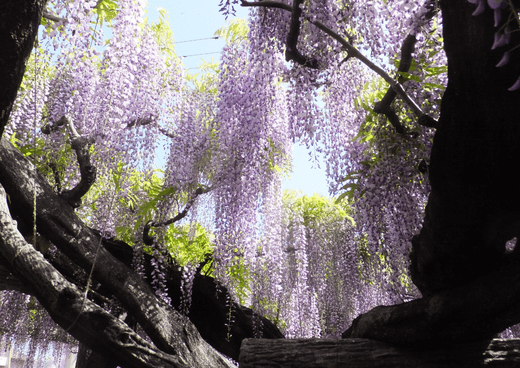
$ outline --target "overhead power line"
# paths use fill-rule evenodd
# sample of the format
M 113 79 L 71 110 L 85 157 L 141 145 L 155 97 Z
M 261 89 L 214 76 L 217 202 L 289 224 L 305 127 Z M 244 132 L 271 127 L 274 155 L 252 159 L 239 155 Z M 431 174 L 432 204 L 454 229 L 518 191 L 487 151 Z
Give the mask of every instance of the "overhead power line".
M 206 53 L 194 54 L 190 55 L 180 56 L 180 58 L 185 58 L 195 56 L 207 55 L 212 54 L 218 54 L 222 52 L 220 51 L 216 52 L 212 52 Z
M 213 39 L 218 39 L 218 36 L 214 36 L 216 37 L 213 37 L 197 39 L 182 41 L 175 42 L 176 44 L 183 43 L 199 41 Z

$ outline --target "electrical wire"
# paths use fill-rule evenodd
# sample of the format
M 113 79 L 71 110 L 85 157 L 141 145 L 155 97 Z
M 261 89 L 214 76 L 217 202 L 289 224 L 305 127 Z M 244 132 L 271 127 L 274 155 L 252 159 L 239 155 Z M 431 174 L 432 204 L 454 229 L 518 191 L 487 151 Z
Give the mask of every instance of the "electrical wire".
M 217 36 L 213 36 L 215 37 L 210 37 L 206 38 L 196 39 L 183 41 L 179 41 L 175 42 L 175 44 L 191 42 L 206 40 L 212 39 L 216 39 L 220 38 Z
M 222 52 L 220 51 L 216 52 L 212 52 L 206 53 L 194 54 L 190 55 L 180 56 L 181 59 L 184 58 L 195 56 L 207 55 L 212 54 L 218 54 Z

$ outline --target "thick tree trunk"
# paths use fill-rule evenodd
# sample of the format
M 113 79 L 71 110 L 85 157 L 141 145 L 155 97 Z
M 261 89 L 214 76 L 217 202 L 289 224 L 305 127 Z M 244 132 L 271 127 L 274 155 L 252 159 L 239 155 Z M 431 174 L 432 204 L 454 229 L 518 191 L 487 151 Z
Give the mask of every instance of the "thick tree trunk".
M 38 192 L 37 205 L 37 226 L 40 233 L 59 246 L 66 258 L 58 257 L 53 261 L 60 271 L 70 279 L 74 279 L 77 268 L 76 261 L 89 273 L 96 250 L 99 253 L 94 274 L 96 281 L 101 282 L 102 289 L 108 293 L 108 297 L 115 294 L 129 313 L 135 318 L 135 304 L 143 306 L 140 318 L 136 318 L 141 325 L 163 329 L 174 339 L 174 330 L 187 323 L 187 319 L 157 300 L 149 286 L 129 268 L 132 261 L 132 249 L 122 242 L 103 239 L 79 220 L 67 202 L 54 193 L 43 177 L 35 174 L 29 161 L 3 138 L 0 144 L 0 181 L 6 188 L 10 198 L 11 214 L 31 230 L 32 215 L 33 191 Z M 228 356 L 237 360 L 242 339 L 254 336 L 253 319 L 252 311 L 233 302 L 233 322 L 229 329 L 226 325 L 229 317 L 229 308 L 225 288 L 218 294 L 213 279 L 198 274 L 194 280 L 190 318 L 200 330 L 203 337 L 218 350 Z M 180 297 L 181 272 L 174 265 L 169 265 L 166 276 L 169 290 L 174 305 L 179 305 Z M 261 318 L 263 337 L 268 338 L 282 338 L 283 336 L 275 326 L 265 318 Z M 25 284 L 18 282 L 9 275 L 8 270 L 4 268 L 4 273 L 10 283 L 25 291 L 31 291 L 31 280 L 25 280 Z M 181 344 L 191 333 L 198 334 L 183 327 L 178 338 Z M 84 252 L 83 258 L 77 256 L 80 251 Z M 104 268 L 104 272 L 98 273 L 100 268 Z M 132 304 L 127 304 L 130 298 Z M 125 293 L 132 294 L 124 297 Z M 86 263 L 90 256 L 90 263 Z M 76 234 L 73 238 L 70 233 Z M 195 337 L 189 337 L 190 341 Z
M 171 355 L 161 351 L 151 344 L 147 342 L 117 318 L 113 316 L 89 300 L 83 298 L 83 293 L 73 284 L 69 282 L 46 261 L 41 254 L 28 244 L 16 228 L 16 223 L 10 218 L 5 191 L 0 186 L 0 252 L 3 258 L 8 262 L 16 276 L 25 283 L 30 284 L 39 301 L 47 310 L 53 319 L 65 329 L 69 329 L 69 333 L 92 348 L 108 356 L 113 355 L 120 357 L 123 365 L 127 367 L 141 367 L 145 368 L 160 367 L 190 367 L 189 361 L 185 361 L 182 357 Z M 209 358 L 206 362 L 226 367 Z
M 414 282 L 423 293 L 430 293 L 463 285 L 500 267 L 505 257 L 505 242 L 520 234 L 520 182 L 514 178 L 513 172 L 520 159 L 520 121 L 518 113 L 519 92 L 507 91 L 520 75 L 520 63 L 514 58 L 505 66 L 496 68 L 505 51 L 520 43 L 519 31 L 512 33 L 510 45 L 492 50 L 495 33 L 504 23 L 495 28 L 493 12 L 489 7 L 483 14 L 472 16 L 475 6 L 465 0 L 446 0 L 440 2 L 442 10 L 445 48 L 447 54 L 449 83 L 442 100 L 441 114 L 433 145 L 429 173 L 432 190 L 429 198 L 423 229 L 415 239 L 412 257 L 412 275 Z M 510 16 L 509 11 L 503 11 L 502 23 Z M 518 30 L 518 23 L 509 23 Z
M 520 262 L 512 261 L 501 269 L 477 279 L 473 283 L 456 288 L 442 291 L 429 296 L 406 303 L 390 306 L 379 306 L 355 319 L 350 329 L 345 332 L 344 337 L 358 337 L 369 338 L 405 346 L 423 347 L 437 345 L 450 345 L 465 341 L 476 341 L 488 338 L 515 324 L 520 323 Z
M 520 35 L 517 22 L 510 23 L 517 31 L 512 33 L 509 46 L 492 50 L 494 35 L 502 24 L 495 28 L 493 11 L 489 9 L 477 16 L 471 16 L 476 6 L 465 0 L 441 0 L 445 48 L 448 59 L 448 86 L 442 100 L 441 114 L 433 145 L 429 173 L 432 189 L 427 206 L 422 230 L 413 240 L 411 271 L 413 280 L 425 298 L 395 306 L 378 307 L 356 319 L 344 337 L 364 337 L 407 345 L 425 345 L 435 343 L 450 343 L 486 338 L 520 321 L 520 266 L 518 261 L 520 246 L 510 253 L 506 252 L 505 243 L 513 237 L 520 237 L 520 184 L 514 173 L 520 159 L 520 122 L 518 106 L 520 91 L 508 92 L 520 74 L 520 64 L 517 58 L 502 68 L 495 67 L 507 49 L 520 43 Z M 504 11 L 502 23 L 511 15 Z
M 11 1 L 5 0 L 0 2 L 0 45 L 2 52 L 2 56 L 0 62 L 0 138 L 2 135 L 7 122 L 25 71 L 26 63 L 34 44 L 43 11 L 47 0 L 23 0 Z
M 165 352 L 178 355 L 188 363 L 199 356 L 216 354 L 213 358 L 225 367 L 225 359 L 221 359 L 201 338 L 193 324 L 185 317 L 163 302 L 158 300 L 150 286 L 138 275 L 110 254 L 103 246 L 100 236 L 84 225 L 64 199 L 57 196 L 43 177 L 33 169 L 29 161 L 3 137 L 0 142 L 0 179 L 10 197 L 12 215 L 30 224 L 32 223 L 33 205 L 29 200 L 36 192 L 36 223 L 38 232 L 54 244 L 73 261 L 85 270 L 93 270 L 93 276 L 116 297 L 136 320 L 159 349 Z M 65 329 L 70 328 L 70 321 L 61 321 L 60 325 Z
M 451 368 L 500 367 L 507 368 L 520 366 L 520 357 L 518 353 L 520 346 L 520 340 L 489 340 L 468 344 L 462 344 L 443 349 L 415 350 L 401 348 L 373 340 L 361 339 L 328 340 L 324 339 L 292 340 L 276 340 L 248 339 L 243 342 L 239 363 L 241 368 L 284 368 L 288 367 L 309 368 L 342 368 L 346 367 L 361 368 Z
M 28 196 L 34 189 L 38 194 L 38 215 L 37 225 L 40 231 L 46 235 L 73 261 L 70 266 L 77 267 L 74 262 L 87 271 L 93 266 L 95 255 L 99 248 L 94 277 L 121 300 L 127 310 L 134 315 L 160 349 L 177 355 L 189 365 L 229 365 L 202 340 L 196 329 L 187 319 L 156 299 L 149 286 L 127 267 L 116 259 L 100 244 L 106 242 L 84 225 L 65 202 L 54 194 L 43 178 L 34 174 L 32 167 L 12 146 L 2 139 L 0 181 L 9 193 L 11 211 L 30 226 L 32 222 L 32 200 Z M 30 0 L 6 1 L 0 4 L 0 42 L 3 52 L 0 62 L 0 137 L 6 124 L 25 70 L 26 61 L 32 49 L 46 1 Z M 226 354 L 237 359 L 241 339 L 252 336 L 252 321 L 247 309 L 235 305 L 235 315 L 239 322 L 232 327 L 230 340 L 223 331 L 227 314 L 225 296 L 218 297 L 206 279 L 201 281 L 200 277 L 195 280 L 194 303 L 202 303 L 193 309 L 193 317 L 201 326 L 206 338 Z M 2 287 L 30 293 L 36 295 L 54 318 L 65 328 L 69 328 L 76 337 L 103 354 L 109 354 L 112 358 L 119 353 L 102 347 L 97 340 L 81 329 L 94 328 L 77 308 L 71 308 L 70 312 L 77 312 L 80 317 L 77 321 L 71 320 L 69 314 L 54 311 L 53 298 L 61 295 L 58 289 L 49 289 L 47 294 L 40 293 L 29 277 L 19 277 L 24 268 L 32 269 L 32 262 L 41 257 L 31 251 L 31 257 L 23 259 L 17 256 L 15 262 L 4 255 L 11 246 L 26 246 L 19 238 L 19 243 L 7 244 L 0 254 L 0 275 Z M 35 266 L 33 276 L 40 281 L 51 274 L 60 275 L 49 264 L 46 272 Z M 282 337 L 279 331 L 265 320 L 265 336 Z M 64 290 L 73 290 L 71 297 L 77 301 L 81 299 L 74 285 L 68 283 Z M 179 273 L 171 272 L 170 283 L 180 283 Z M 172 290 L 179 291 L 179 286 L 175 285 Z M 10 220 L 4 212 L 5 221 Z M 147 352 L 154 355 L 153 348 Z M 8 165 L 16 162 L 15 167 Z M 217 323 L 223 325 L 215 328 Z M 124 361 L 129 359 L 119 357 Z

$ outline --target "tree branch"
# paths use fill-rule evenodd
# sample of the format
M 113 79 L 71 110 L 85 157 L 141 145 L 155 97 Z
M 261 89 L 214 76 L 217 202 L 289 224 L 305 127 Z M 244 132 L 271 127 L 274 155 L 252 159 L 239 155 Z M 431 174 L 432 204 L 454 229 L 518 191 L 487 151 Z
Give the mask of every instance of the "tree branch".
M 195 325 L 204 339 L 220 352 L 238 361 L 241 343 L 246 338 L 251 338 L 260 333 L 262 338 L 269 339 L 285 338 L 275 325 L 264 317 L 253 312 L 250 308 L 246 308 L 234 302 L 226 288 L 222 285 L 218 285 L 213 278 L 197 273 L 194 279 L 192 290 L 192 302 L 189 311 L 189 318 Z M 166 284 L 172 304 L 176 308 L 180 307 L 183 296 L 181 290 L 183 276 L 178 264 L 166 263 Z M 112 254 L 124 263 L 130 266 L 133 260 L 133 248 L 121 241 L 116 241 L 109 239 L 103 239 L 103 246 Z M 151 282 L 153 269 L 151 265 L 151 256 L 144 253 L 145 278 Z M 234 322 L 229 325 L 229 315 L 231 309 Z
M 199 195 L 207 193 L 212 190 L 212 187 L 203 188 L 199 186 L 196 190 L 187 203 L 183 211 L 179 213 L 173 218 L 163 222 L 158 222 L 148 221 L 145 226 L 143 232 L 143 242 L 147 245 L 152 245 L 154 241 L 153 237 L 149 236 L 149 232 L 152 227 L 158 227 L 167 226 L 176 222 L 184 218 L 193 205 L 196 199 Z
M 384 79 L 391 87 L 402 99 L 405 103 L 413 112 L 417 117 L 421 118 L 425 113 L 406 93 L 400 83 L 388 75 L 385 71 L 370 60 L 340 35 L 319 21 L 312 21 L 309 17 L 305 17 L 305 19 L 322 31 L 341 44 L 348 53 L 349 57 L 355 57 Z M 241 2 L 241 6 L 248 7 L 253 7 L 257 6 L 273 8 L 279 8 L 288 11 L 292 11 L 291 6 L 274 1 L 267 1 L 251 2 L 243 0 Z M 431 121 L 428 118 L 427 121 Z
M 391 106 L 398 93 L 393 88 L 389 88 L 382 100 L 376 103 L 374 107 L 374 112 L 384 114 L 399 134 L 403 134 L 405 130 L 398 117 L 395 111 Z M 403 43 L 401 50 L 401 58 L 398 69 L 398 76 L 400 72 L 408 72 L 412 61 L 412 54 L 415 49 L 415 44 L 417 40 L 414 35 L 408 35 Z M 403 77 L 398 77 L 399 82 L 403 81 Z
M 393 88 L 389 88 L 383 99 L 375 104 L 373 112 L 385 114 L 390 123 L 393 125 L 397 132 L 401 134 L 404 133 L 404 127 L 400 122 L 398 117 L 391 105 L 398 93 Z M 405 80 L 399 73 L 408 72 L 411 66 L 413 59 L 412 55 L 415 49 L 415 44 L 417 41 L 415 35 L 409 34 L 405 39 L 401 48 L 401 57 L 398 69 L 398 82 L 402 84 Z M 423 115 L 419 117 L 418 124 L 429 127 L 436 127 L 437 122 L 434 119 L 427 115 Z M 436 8 L 432 2 L 428 3 L 429 9 L 425 16 L 425 21 L 430 19 L 435 15 Z
M 132 315 L 159 349 L 170 354 L 175 354 L 187 362 L 188 366 L 202 366 L 231 367 L 230 363 L 203 341 L 191 322 L 156 297 L 149 285 L 138 275 L 114 257 L 100 245 L 102 238 L 85 225 L 63 199 L 56 195 L 43 176 L 37 172 L 36 177 L 32 175 L 33 165 L 3 137 L 0 142 L 0 180 L 10 197 L 12 205 L 10 209 L 14 216 L 18 216 L 29 224 L 33 224 L 33 214 L 36 210 L 36 222 L 38 232 L 58 247 L 61 251 L 82 268 L 89 271 L 93 268 L 93 276 L 122 303 L 123 307 Z M 36 193 L 36 209 L 32 206 L 34 193 Z
M 0 253 L 0 290 L 12 290 L 27 294 L 32 294 L 33 290 L 22 283 L 19 278 L 16 277 L 12 272 L 11 267 L 9 267 L 9 263 L 3 258 Z
M 126 128 L 129 129 L 135 126 L 145 126 L 156 122 L 157 116 L 152 115 L 147 118 L 137 118 L 132 120 L 127 124 Z M 164 128 L 157 124 L 157 127 L 160 132 L 166 136 L 172 139 L 176 137 L 170 132 Z
M 47 0 L 19 0 L 14 2 L 8 1 L 0 1 L 0 45 L 2 45 L 2 56 L 0 60 L 0 99 L 0 137 L 3 135 L 4 128 L 7 123 L 25 71 L 26 64 L 33 47 L 40 23 L 42 14 L 46 4 Z
M 79 135 L 75 128 L 71 119 L 64 115 L 55 125 L 57 126 L 68 125 L 71 135 L 71 145 L 76 153 L 77 158 L 80 168 L 81 181 L 72 189 L 63 191 L 60 195 L 63 198 L 70 204 L 72 208 L 78 208 L 81 204 L 81 199 L 89 190 L 96 180 L 96 168 L 91 164 L 89 151 L 90 141 L 86 138 Z
M 9 194 L 12 216 L 23 221 L 27 227 L 32 229 L 33 215 L 33 194 L 37 192 L 37 224 L 38 232 L 58 247 L 60 251 L 70 259 L 70 264 L 75 264 L 89 272 L 94 262 L 95 254 L 99 246 L 99 252 L 93 276 L 102 286 L 95 290 L 104 295 L 113 295 L 121 302 L 123 306 L 136 320 L 161 350 L 170 352 L 175 351 L 193 366 L 229 367 L 228 363 L 224 361 L 203 341 L 193 325 L 184 317 L 157 299 L 147 282 L 129 268 L 133 259 L 132 248 L 123 242 L 102 238 L 99 233 L 88 228 L 77 216 L 71 207 L 53 191 L 43 176 L 39 175 L 34 179 L 31 163 L 5 139 L 0 139 L 0 182 Z M 262 332 L 264 337 L 279 338 L 284 337 L 275 326 L 264 318 L 254 316 L 252 311 L 233 302 L 233 316 L 235 321 L 230 327 L 230 332 L 226 326 L 230 311 L 225 289 L 219 285 L 220 294 L 212 278 L 196 274 L 194 283 L 190 318 L 205 339 L 221 352 L 237 360 L 241 343 L 244 338 L 254 337 L 255 329 L 252 322 L 256 317 L 262 320 Z M 176 265 L 168 265 L 166 279 L 169 292 L 173 302 L 180 300 L 181 273 Z M 78 280 L 78 275 L 74 276 L 74 269 L 64 272 L 73 276 L 72 280 Z M 151 275 L 151 268 L 145 270 L 146 274 Z M 31 280 L 23 280 L 27 285 L 31 285 Z M 228 332 L 232 334 L 229 339 Z
M 43 17 L 47 19 L 58 23 L 60 22 L 63 24 L 67 24 L 68 22 L 68 20 L 67 19 L 56 16 L 46 11 L 43 12 Z
M 250 309 L 233 302 L 226 288 L 222 285 L 217 285 L 214 279 L 197 273 L 194 280 L 192 290 L 192 303 L 189 313 L 189 318 L 195 325 L 203 338 L 221 353 L 238 361 L 241 343 L 246 338 L 251 338 L 260 333 L 263 339 L 279 339 L 284 337 L 274 324 L 265 318 L 256 314 Z M 58 249 L 51 259 L 46 258 L 68 281 L 74 283 L 82 291 L 87 283 L 88 274 Z M 181 289 L 183 275 L 177 264 L 167 263 L 165 271 L 166 287 L 173 306 L 179 310 L 183 296 Z M 115 257 L 127 266 L 131 268 L 134 258 L 134 254 L 131 246 L 119 240 L 102 238 L 102 245 Z M 16 290 L 31 295 L 35 295 L 29 284 L 22 283 L 19 279 L 14 276 L 2 260 L 0 254 L 0 289 Z M 110 304 L 107 300 L 113 299 L 113 294 L 104 286 L 95 280 L 91 282 L 92 286 L 88 295 L 91 300 L 99 305 Z M 144 253 L 144 279 L 152 283 L 152 275 L 151 256 Z M 18 219 L 18 231 L 27 239 L 26 232 L 31 232 L 32 228 Z M 229 324 L 229 311 L 233 311 L 233 324 Z
M 390 306 L 379 306 L 357 317 L 350 328 L 344 333 L 342 337 L 368 338 L 405 346 L 428 346 L 441 345 L 448 346 L 454 343 L 483 340 L 501 332 L 508 327 L 520 322 L 520 277 L 518 255 L 512 254 L 496 271 L 481 277 L 471 283 L 408 302 Z
M 300 31 L 300 19 L 302 12 L 300 6 L 303 2 L 303 0 L 294 0 L 293 3 L 289 32 L 288 33 L 286 43 L 286 61 L 292 60 L 301 65 L 306 66 L 312 69 L 318 69 L 319 67 L 317 59 L 313 58 L 306 57 L 301 54 L 297 48 L 297 44 Z
M 74 320 L 79 319 L 68 332 L 75 337 L 97 351 L 101 351 L 108 355 L 115 354 L 123 360 L 126 366 L 149 368 L 156 367 L 189 367 L 180 358 L 162 352 L 139 336 L 121 321 L 90 301 L 84 300 L 82 294 L 75 285 L 67 281 L 45 260 L 41 254 L 28 244 L 16 228 L 16 222 L 11 220 L 4 189 L 0 186 L 0 253 L 10 265 L 18 277 L 32 286 L 39 301 L 44 306 L 56 322 L 65 329 L 69 327 Z
M 241 0 L 241 6 L 246 7 L 261 7 L 278 8 L 283 9 L 288 11 L 292 11 L 292 7 L 290 5 L 274 1 L 265 1 L 251 2 L 243 0 Z

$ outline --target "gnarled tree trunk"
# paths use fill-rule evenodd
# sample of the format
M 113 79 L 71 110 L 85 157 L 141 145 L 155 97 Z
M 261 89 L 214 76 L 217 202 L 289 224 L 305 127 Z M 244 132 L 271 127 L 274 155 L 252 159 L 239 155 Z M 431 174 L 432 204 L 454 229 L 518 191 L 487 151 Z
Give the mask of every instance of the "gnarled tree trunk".
M 425 298 L 395 306 L 379 307 L 357 318 L 344 337 L 365 337 L 407 345 L 468 341 L 489 337 L 520 321 L 520 269 L 518 249 L 506 253 L 506 241 L 520 236 L 520 184 L 514 173 L 520 159 L 520 122 L 518 106 L 520 93 L 508 91 L 520 74 L 520 64 L 517 59 L 500 68 L 496 67 L 508 47 L 492 49 L 495 33 L 510 14 L 503 14 L 501 24 L 495 29 L 493 12 L 489 7 L 479 16 L 471 16 L 476 6 L 465 0 L 441 0 L 445 49 L 448 57 L 448 86 L 442 99 L 441 112 L 432 150 L 429 173 L 432 189 L 429 198 L 422 230 L 413 240 L 411 267 L 413 280 Z M 517 22 L 511 22 L 517 32 L 511 34 L 510 45 L 519 45 L 520 39 Z

